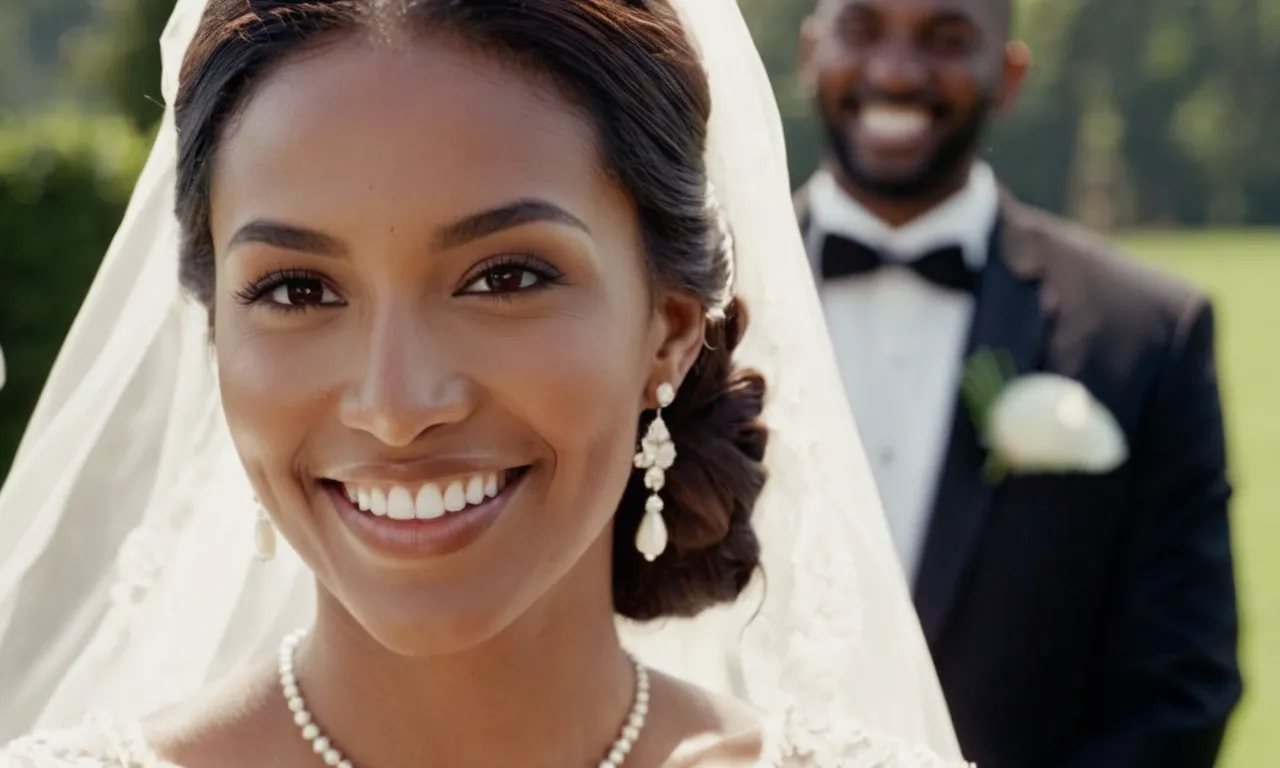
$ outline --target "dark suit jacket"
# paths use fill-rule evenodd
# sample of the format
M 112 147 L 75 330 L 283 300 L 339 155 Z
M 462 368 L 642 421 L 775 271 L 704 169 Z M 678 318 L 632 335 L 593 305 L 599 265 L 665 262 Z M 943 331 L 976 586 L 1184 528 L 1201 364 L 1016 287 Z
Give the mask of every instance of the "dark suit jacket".
M 1079 227 L 1022 205 L 1004 193 L 990 259 L 982 277 L 968 348 L 1007 349 L 1021 372 L 1049 371 L 1080 381 L 1116 416 L 1130 444 L 1130 460 L 1111 474 L 1016 475 L 993 487 L 982 479 L 986 453 L 959 398 L 937 491 L 919 572 L 913 586 L 916 605 L 965 754 L 981 768 L 1206 768 L 1214 764 L 1229 715 L 1242 695 L 1237 660 L 1237 611 L 1227 511 L 1231 488 L 1227 479 L 1223 418 L 1215 366 L 1213 313 L 1208 299 L 1198 291 L 1117 255 L 1107 243 Z M 796 198 L 801 224 L 808 229 L 804 191 Z

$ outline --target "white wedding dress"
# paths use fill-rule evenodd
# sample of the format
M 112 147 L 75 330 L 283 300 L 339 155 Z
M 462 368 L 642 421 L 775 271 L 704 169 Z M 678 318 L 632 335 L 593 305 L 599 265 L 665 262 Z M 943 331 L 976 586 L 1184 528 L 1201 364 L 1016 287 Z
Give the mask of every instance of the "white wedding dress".
M 285 633 L 312 620 L 314 579 L 285 542 L 269 567 L 256 562 L 251 541 L 256 508 L 226 428 L 207 346 L 207 315 L 182 297 L 177 285 L 178 233 L 173 208 L 176 133 L 169 108 L 126 215 L 56 363 L 0 495 L 0 742 L 35 732 L 0 749 L 0 768 L 176 768 L 158 759 L 132 723 L 186 698 L 245 662 L 272 653 Z M 764 373 L 771 389 L 764 416 L 772 431 L 766 462 L 769 479 L 752 518 L 761 542 L 764 574 L 736 604 L 690 619 L 620 627 L 625 646 L 649 666 L 723 694 L 739 697 L 772 716 L 762 728 L 762 768 L 944 768 L 964 764 L 840 380 L 792 208 L 780 118 L 768 79 L 734 0 L 671 0 L 702 57 L 712 90 L 707 169 L 736 241 L 734 291 L 748 306 L 753 321 L 735 359 Z M 172 105 L 181 56 L 193 34 L 205 0 L 178 0 L 163 40 L 165 100 Z
M 922 747 L 911 747 L 896 739 L 853 731 L 834 739 L 809 727 L 796 716 L 777 716 L 766 721 L 761 728 L 762 752 L 755 768 L 973 768 L 966 763 L 942 758 Z M 14 742 L 0 752 L 0 768 L 182 768 L 158 757 L 149 746 L 138 725 L 96 721 L 76 728 L 38 733 Z

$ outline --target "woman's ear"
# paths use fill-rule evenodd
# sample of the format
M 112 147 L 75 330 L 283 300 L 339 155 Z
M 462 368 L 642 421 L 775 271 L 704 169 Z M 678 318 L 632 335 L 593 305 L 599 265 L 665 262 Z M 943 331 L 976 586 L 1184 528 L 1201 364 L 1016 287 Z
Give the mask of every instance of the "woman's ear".
M 653 331 L 656 343 L 649 385 L 646 389 L 646 407 L 656 407 L 655 391 L 658 385 L 664 382 L 669 383 L 678 391 L 683 380 L 697 359 L 705 340 L 706 322 L 706 313 L 700 302 L 694 297 L 672 292 L 664 298 L 656 313 Z

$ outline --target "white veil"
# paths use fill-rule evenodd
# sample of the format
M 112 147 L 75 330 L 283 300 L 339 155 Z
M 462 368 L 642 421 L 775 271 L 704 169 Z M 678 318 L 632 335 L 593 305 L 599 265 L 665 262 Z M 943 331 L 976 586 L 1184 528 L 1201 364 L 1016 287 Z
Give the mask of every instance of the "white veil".
M 0 495 L 0 742 L 31 729 L 68 725 L 95 711 L 137 716 L 181 698 L 241 662 L 271 652 L 285 632 L 308 620 L 313 604 L 311 575 L 287 546 L 266 566 L 253 559 L 254 505 L 223 420 L 208 352 L 204 312 L 181 296 L 177 284 L 178 231 L 173 212 L 175 129 L 168 111 L 119 231 L 59 356 Z M 674 0 L 711 76 L 713 103 L 709 157 L 711 176 L 737 243 L 736 293 L 747 303 L 752 319 L 740 359 L 764 372 L 772 389 L 765 416 L 773 429 L 767 463 L 771 478 L 756 513 L 767 577 L 736 605 L 692 620 L 624 628 L 627 644 L 653 665 L 746 696 L 769 711 L 797 707 L 833 739 L 853 737 L 860 725 L 958 758 L 955 737 L 842 388 L 791 205 L 780 117 L 760 60 L 734 0 Z M 203 7 L 203 0 L 179 0 L 162 40 L 165 102 L 173 103 L 179 62 Z

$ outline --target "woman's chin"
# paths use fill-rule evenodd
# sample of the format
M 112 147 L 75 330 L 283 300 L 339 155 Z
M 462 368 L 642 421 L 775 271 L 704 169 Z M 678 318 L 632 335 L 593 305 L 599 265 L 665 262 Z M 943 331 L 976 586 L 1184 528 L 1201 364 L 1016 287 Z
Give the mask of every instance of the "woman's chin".
M 486 644 L 531 611 L 550 585 L 522 576 L 534 568 L 534 564 L 497 563 L 495 567 L 459 567 L 444 573 L 373 567 L 356 552 L 348 550 L 343 558 L 329 560 L 334 567 L 321 580 L 333 600 L 378 644 L 401 656 L 420 658 L 460 654 Z
M 521 606 L 484 600 L 480 595 L 455 589 L 453 595 L 407 595 L 399 591 L 374 593 L 347 605 L 347 609 L 370 637 L 383 647 L 401 657 L 424 658 L 459 655 L 483 646 L 505 631 L 524 610 Z
M 580 544 L 551 536 L 546 510 L 579 506 L 549 493 L 551 483 L 543 464 L 536 464 L 508 479 L 504 490 L 487 503 L 476 506 L 475 516 L 491 520 L 463 521 L 474 540 L 444 553 L 435 547 L 442 539 L 432 539 L 425 548 L 415 532 L 408 541 L 369 541 L 363 524 L 429 526 L 436 521 L 384 521 L 356 508 L 332 488 L 324 488 L 316 512 L 326 517 L 319 532 L 326 554 L 312 563 L 326 592 L 358 624 L 381 645 L 399 655 L 417 658 L 461 654 L 489 643 L 518 625 L 541 626 L 547 613 L 578 612 L 584 603 L 599 603 L 609 611 L 608 575 L 611 561 L 612 528 L 605 523 L 593 537 L 587 529 Z M 371 519 L 351 524 L 357 513 Z M 597 595 L 602 576 L 607 589 Z

